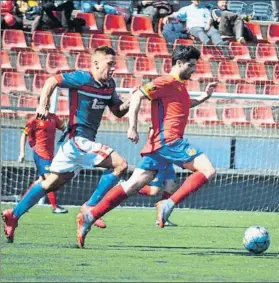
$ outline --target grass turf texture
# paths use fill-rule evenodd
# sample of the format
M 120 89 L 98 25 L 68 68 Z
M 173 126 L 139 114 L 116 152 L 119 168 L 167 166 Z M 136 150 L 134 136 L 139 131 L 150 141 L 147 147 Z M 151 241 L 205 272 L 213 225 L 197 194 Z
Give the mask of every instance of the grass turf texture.
M 53 215 L 50 208 L 37 206 L 23 216 L 15 233 L 15 242 L 9 245 L 3 235 L 3 227 L 1 227 L 1 282 L 140 282 L 267 282 L 276 282 L 279 278 L 279 213 L 213 211 L 203 210 L 175 210 L 170 220 L 180 225 L 176 227 L 168 227 L 161 229 L 154 225 L 156 214 L 155 209 L 116 209 L 104 217 L 105 223 L 109 226 L 103 230 L 93 227 L 86 240 L 85 250 L 77 249 L 75 236 L 76 230 L 75 220 L 78 208 L 69 208 L 69 214 L 63 215 Z M 256 224 L 261 225 L 269 230 L 271 237 L 271 246 L 263 255 L 257 256 L 252 255 L 243 248 L 242 239 L 245 228 Z M 8 206 L 2 206 L 2 210 Z

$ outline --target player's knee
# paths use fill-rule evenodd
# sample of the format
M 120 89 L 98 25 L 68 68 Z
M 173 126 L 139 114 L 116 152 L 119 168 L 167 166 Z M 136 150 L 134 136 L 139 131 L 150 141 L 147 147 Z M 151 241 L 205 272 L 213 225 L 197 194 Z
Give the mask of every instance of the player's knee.
M 127 171 L 128 165 L 127 160 L 123 158 L 124 159 L 120 159 L 122 160 L 120 161 L 115 169 L 116 174 L 120 176 L 121 175 Z
M 202 173 L 205 175 L 208 180 L 210 180 L 215 176 L 216 172 L 215 168 L 212 166 L 208 166 L 210 167 L 205 168 Z
M 160 188 L 156 186 L 151 186 L 150 189 L 150 196 L 154 196 L 157 195 L 160 190 Z

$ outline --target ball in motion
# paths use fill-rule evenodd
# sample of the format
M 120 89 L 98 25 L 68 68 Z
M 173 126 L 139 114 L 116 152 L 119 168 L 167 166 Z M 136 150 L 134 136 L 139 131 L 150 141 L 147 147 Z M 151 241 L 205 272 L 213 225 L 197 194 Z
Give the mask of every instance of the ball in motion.
M 252 226 L 245 230 L 243 240 L 243 244 L 245 248 L 246 249 L 250 252 L 254 254 L 260 254 L 267 250 L 270 244 L 270 237 L 268 232 L 264 227 L 258 226 Z

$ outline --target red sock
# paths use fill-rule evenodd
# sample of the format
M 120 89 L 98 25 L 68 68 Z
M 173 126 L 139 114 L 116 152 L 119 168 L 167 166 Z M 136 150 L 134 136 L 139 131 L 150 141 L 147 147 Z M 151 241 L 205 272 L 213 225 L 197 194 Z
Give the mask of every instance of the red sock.
M 151 192 L 151 187 L 148 185 L 145 186 L 140 190 L 137 192 L 142 195 L 150 196 Z
M 57 201 L 56 192 L 52 191 L 54 192 L 51 192 L 47 194 L 49 201 L 52 206 L 53 209 L 56 209 L 57 205 Z
M 176 204 L 180 203 L 181 202 L 187 197 L 188 197 L 190 193 L 197 191 L 201 186 L 208 182 L 208 180 L 204 175 L 203 173 L 196 171 L 188 177 L 182 185 L 171 197 L 172 201 Z
M 171 197 L 173 195 L 171 193 L 164 191 L 163 192 L 161 198 L 161 200 L 165 200 Z
M 94 218 L 97 219 L 99 218 L 117 206 L 124 200 L 128 198 L 127 194 L 124 191 L 122 186 L 121 185 L 117 185 L 108 192 L 104 197 L 95 207 L 91 209 L 91 212 Z

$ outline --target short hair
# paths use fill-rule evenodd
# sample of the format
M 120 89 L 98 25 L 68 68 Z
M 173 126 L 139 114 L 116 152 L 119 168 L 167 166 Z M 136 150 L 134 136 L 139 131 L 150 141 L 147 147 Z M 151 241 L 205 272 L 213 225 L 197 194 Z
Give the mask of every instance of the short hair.
M 198 60 L 200 57 L 200 51 L 196 48 L 194 46 L 178 45 L 174 50 L 172 54 L 172 66 L 176 65 L 177 60 L 181 60 L 183 63 L 188 62 L 192 59 L 194 59 Z
M 115 50 L 112 48 L 108 46 L 107 46 L 103 45 L 105 46 L 100 46 L 95 49 L 93 53 L 94 56 L 97 53 L 101 53 L 105 55 L 111 55 L 115 56 L 116 54 Z

